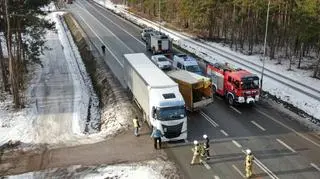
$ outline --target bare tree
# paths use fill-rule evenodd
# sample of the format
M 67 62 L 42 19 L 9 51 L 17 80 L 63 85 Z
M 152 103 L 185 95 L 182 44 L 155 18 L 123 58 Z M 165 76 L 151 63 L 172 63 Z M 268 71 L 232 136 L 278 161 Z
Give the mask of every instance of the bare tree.
M 5 0 L 5 10 L 7 26 L 7 45 L 9 61 L 9 74 L 11 86 L 11 91 L 13 95 L 13 100 L 16 108 L 20 108 L 21 106 L 20 96 L 19 93 L 18 82 L 16 78 L 16 62 L 13 56 L 12 51 L 12 36 L 11 31 L 10 16 L 8 10 L 8 0 Z

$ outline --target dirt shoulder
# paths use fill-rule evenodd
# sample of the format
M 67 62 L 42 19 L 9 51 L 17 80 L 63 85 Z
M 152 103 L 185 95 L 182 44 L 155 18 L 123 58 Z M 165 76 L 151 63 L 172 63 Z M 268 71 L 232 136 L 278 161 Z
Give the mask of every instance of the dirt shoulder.
M 146 126 L 142 126 L 144 130 L 141 131 L 141 137 L 135 137 L 132 132 L 129 131 L 111 139 L 97 143 L 63 148 L 49 149 L 45 147 L 42 147 L 36 150 L 32 150 L 27 152 L 20 150 L 10 149 L 6 149 L 1 157 L 0 172 L 0 176 L 10 175 L 53 168 L 64 168 L 73 165 L 80 165 L 87 166 L 92 165 L 125 163 L 136 162 L 160 158 L 167 161 L 166 153 L 162 150 L 157 150 L 153 149 L 153 142 L 149 135 L 149 130 Z

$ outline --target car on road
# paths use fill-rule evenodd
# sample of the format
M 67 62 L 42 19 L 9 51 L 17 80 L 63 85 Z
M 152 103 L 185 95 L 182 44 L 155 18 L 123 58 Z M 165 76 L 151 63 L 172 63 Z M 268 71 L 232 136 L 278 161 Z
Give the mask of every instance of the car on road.
M 173 58 L 173 67 L 179 69 L 186 70 L 190 72 L 195 73 L 199 75 L 204 75 L 197 61 L 197 60 L 190 56 L 185 54 L 175 54 Z
M 165 70 L 171 69 L 171 64 L 170 59 L 163 55 L 154 55 L 150 57 L 152 58 L 151 59 L 160 69 Z
M 150 28 L 144 28 L 141 32 L 141 39 L 144 41 L 146 41 L 147 36 L 151 34 L 150 33 L 154 32 L 154 29 Z

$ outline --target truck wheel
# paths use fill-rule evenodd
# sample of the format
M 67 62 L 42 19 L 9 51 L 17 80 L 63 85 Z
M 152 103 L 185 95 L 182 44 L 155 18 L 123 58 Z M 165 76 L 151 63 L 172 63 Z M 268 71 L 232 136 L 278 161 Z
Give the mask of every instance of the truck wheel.
M 232 96 L 232 95 L 229 94 L 228 97 L 228 103 L 230 106 L 234 105 L 234 100 Z
M 212 95 L 215 96 L 217 92 L 215 91 L 217 90 L 215 86 L 213 84 L 212 86 Z

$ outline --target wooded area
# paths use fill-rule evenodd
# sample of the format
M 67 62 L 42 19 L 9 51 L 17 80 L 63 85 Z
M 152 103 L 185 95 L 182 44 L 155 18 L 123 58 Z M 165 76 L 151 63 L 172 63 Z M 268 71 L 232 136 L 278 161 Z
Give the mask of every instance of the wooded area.
M 186 30 L 195 34 L 205 39 L 223 43 L 236 50 L 239 50 L 249 55 L 257 53 L 261 53 L 264 40 L 268 4 L 268 0 L 127 0 L 123 1 L 136 13 L 143 13 L 144 16 L 152 18 L 158 18 L 159 4 L 160 2 L 161 20 L 174 26 L 179 29 Z M 297 68 L 306 67 L 313 69 L 313 77 L 320 77 L 320 0 L 270 0 L 270 6 L 267 42 L 267 55 L 272 59 L 278 59 L 277 63 L 281 63 L 281 59 L 285 58 L 290 60 L 289 68 L 291 68 L 292 59 L 295 58 Z M 308 63 L 312 60 L 312 64 Z
M 1 0 L 0 3 L 0 65 L 2 86 L 4 90 L 12 94 L 14 103 L 16 108 L 23 107 L 23 103 L 21 91 L 25 87 L 24 81 L 25 75 L 27 72 L 27 65 L 31 63 L 40 63 L 39 57 L 44 49 L 46 49 L 44 36 L 46 29 L 54 29 L 54 23 L 49 22 L 42 17 L 48 13 L 42 9 L 40 9 L 49 4 L 50 0 Z M 6 49 L 7 58 L 4 58 L 4 54 L 3 49 Z M 6 48 L 2 47 L 5 44 Z

